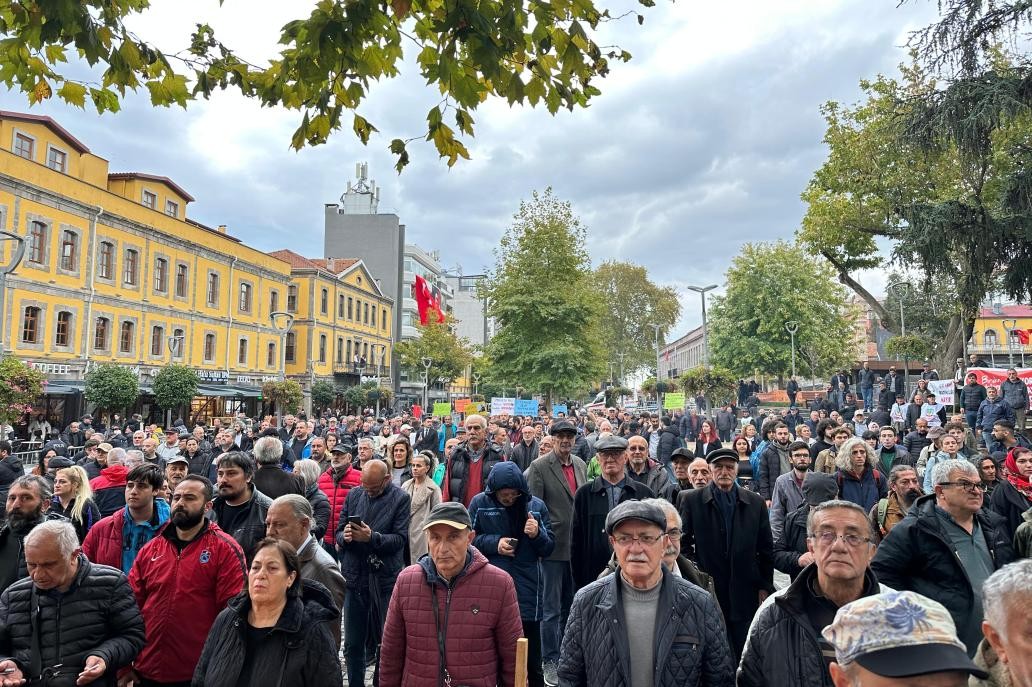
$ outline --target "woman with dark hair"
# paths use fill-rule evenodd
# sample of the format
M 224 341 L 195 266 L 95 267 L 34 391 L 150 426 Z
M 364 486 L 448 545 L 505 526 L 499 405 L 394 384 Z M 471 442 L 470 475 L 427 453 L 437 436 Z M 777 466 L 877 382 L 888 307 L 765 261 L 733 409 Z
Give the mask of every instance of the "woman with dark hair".
M 391 468 L 391 480 L 393 484 L 400 487 L 405 482 L 412 478 L 412 471 L 411 466 L 413 454 L 413 449 L 411 444 L 405 436 L 400 436 L 388 445 L 388 461 Z
M 995 460 L 990 455 L 983 455 L 978 460 L 978 468 L 979 474 L 986 491 L 984 499 L 988 502 L 996 488 L 1000 483 L 999 470 Z
M 752 450 L 749 440 L 741 434 L 734 437 L 732 443 L 732 447 L 737 456 L 738 464 L 737 478 L 740 485 L 749 490 L 753 490 L 753 482 L 754 476 L 750 458 Z
M 1001 516 L 1006 522 L 1008 537 L 1012 539 L 1020 525 L 1024 522 L 1023 514 L 1032 507 L 1032 450 L 1016 445 L 1007 454 L 1004 464 L 1007 469 L 1006 479 L 1000 481 L 989 501 L 989 509 Z
M 695 455 L 698 457 L 704 457 L 710 452 L 723 446 L 714 427 L 710 420 L 703 420 L 696 444 Z
M 342 673 L 336 645 L 327 624 L 340 624 L 340 614 L 326 588 L 314 582 L 302 580 L 299 561 L 294 547 L 280 540 L 267 538 L 259 542 L 249 571 L 247 588 L 234 598 L 217 617 L 209 633 L 192 680 L 193 687 L 235 687 L 239 685 L 265 685 L 272 687 L 342 686 Z

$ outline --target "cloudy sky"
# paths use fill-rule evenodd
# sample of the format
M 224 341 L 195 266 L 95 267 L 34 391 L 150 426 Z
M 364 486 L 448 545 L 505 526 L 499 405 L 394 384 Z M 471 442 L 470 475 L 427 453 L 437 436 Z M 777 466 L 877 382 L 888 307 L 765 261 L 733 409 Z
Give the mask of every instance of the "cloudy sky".
M 683 291 L 683 284 L 721 283 L 729 261 L 743 243 L 791 238 L 805 210 L 798 196 L 825 155 L 819 105 L 827 100 L 856 101 L 859 79 L 896 73 L 908 32 L 934 18 L 935 3 L 916 0 L 898 8 L 896 0 L 743 0 L 727 3 L 658 0 L 641 27 L 632 19 L 608 26 L 602 43 L 618 43 L 635 55 L 629 65 L 617 64 L 591 109 L 556 115 L 489 101 L 475 113 L 477 137 L 468 143 L 472 159 L 449 170 L 429 143 L 409 144 L 413 160 L 400 177 L 394 173 L 388 141 L 417 135 L 425 125 L 425 111 L 440 98 L 409 65 L 400 79 L 377 85 L 361 112 L 382 131 L 364 148 L 347 128 L 323 146 L 295 153 L 289 149 L 290 136 L 299 121 L 297 113 L 265 108 L 226 92 L 184 109 L 151 109 L 146 93 L 127 99 L 120 114 L 99 116 L 54 102 L 32 110 L 55 118 L 111 164 L 111 171 L 138 171 L 168 175 L 197 198 L 187 212 L 208 225 L 227 224 L 231 233 L 266 251 L 289 247 L 313 258 L 322 255 L 323 205 L 339 198 L 359 161 L 366 161 L 381 190 L 381 211 L 399 214 L 411 240 L 427 249 L 440 248 L 444 265 L 478 273 L 495 262 L 492 251 L 519 204 L 534 190 L 551 186 L 588 225 L 593 262 L 614 258 L 645 264 L 655 281 L 680 288 L 685 308 L 674 337 L 699 323 L 698 295 Z M 182 0 L 154 0 L 152 10 L 132 23 L 138 34 L 169 52 L 184 46 L 194 22 L 207 21 L 219 38 L 250 60 L 271 56 L 281 24 L 306 14 L 307 3 L 260 0 L 190 3 L 201 15 L 184 14 Z M 2 109 L 27 109 L 19 94 L 4 93 Z M 881 282 L 879 274 L 866 274 L 864 283 L 877 292 Z

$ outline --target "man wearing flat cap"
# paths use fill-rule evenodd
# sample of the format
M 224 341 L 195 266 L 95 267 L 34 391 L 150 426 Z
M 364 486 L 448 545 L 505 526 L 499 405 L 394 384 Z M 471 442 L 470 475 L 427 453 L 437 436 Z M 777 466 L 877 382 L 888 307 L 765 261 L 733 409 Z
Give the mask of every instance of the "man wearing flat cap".
M 459 502 L 442 502 L 432 509 L 423 524 L 430 553 L 400 573 L 389 603 L 379 663 L 379 687 L 423 687 L 427 685 L 460 685 L 472 687 L 513 687 L 515 681 L 516 643 L 523 633 L 514 582 L 508 573 L 490 564 L 480 551 L 471 545 L 475 535 L 467 509 Z
M 606 567 L 613 552 L 605 532 L 604 524 L 609 513 L 619 504 L 632 499 L 640 500 L 656 496 L 649 487 L 628 477 L 626 472 L 628 440 L 611 434 L 600 438 L 596 444 L 597 454 L 601 468 L 601 475 L 578 489 L 574 499 L 571 557 L 575 587 L 579 589 L 594 581 Z
M 559 685 L 567 687 L 651 685 L 655 687 L 733 687 L 735 678 L 732 656 L 716 603 L 705 590 L 672 573 L 662 564 L 664 552 L 670 543 L 665 512 L 654 504 L 629 499 L 613 508 L 605 519 L 604 530 L 617 557 L 617 570 L 577 592 L 563 641 L 558 673 Z
M 970 675 L 984 680 L 989 674 L 976 666 L 968 656 L 964 643 L 958 638 L 952 617 L 943 605 L 914 592 L 905 591 L 886 593 L 865 597 L 841 607 L 836 614 L 834 622 L 823 630 L 823 636 L 835 649 L 835 661 L 829 666 L 835 687 L 967 687 Z
M 720 448 L 705 455 L 713 474 L 713 481 L 705 488 L 680 492 L 677 505 L 683 521 L 681 552 L 714 578 L 717 593 L 736 664 L 740 657 L 748 632 L 749 625 L 759 606 L 773 590 L 773 543 L 767 508 L 761 496 L 737 486 L 735 482 L 738 466 L 737 454 L 732 449 Z

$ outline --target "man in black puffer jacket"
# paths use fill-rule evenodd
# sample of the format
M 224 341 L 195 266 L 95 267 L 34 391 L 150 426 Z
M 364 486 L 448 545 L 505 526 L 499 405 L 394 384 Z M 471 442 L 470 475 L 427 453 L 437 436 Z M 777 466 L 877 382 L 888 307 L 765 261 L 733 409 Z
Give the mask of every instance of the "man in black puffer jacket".
M 13 454 L 11 442 L 4 440 L 0 440 L 0 522 L 6 517 L 6 504 L 7 496 L 11 486 L 15 480 L 24 475 L 24 469 L 20 458 Z
M 465 421 L 468 440 L 457 445 L 447 463 L 445 476 L 442 485 L 442 501 L 455 501 L 463 503 L 467 508 L 475 495 L 482 492 L 493 466 L 505 460 L 500 447 L 488 440 L 486 419 L 478 415 L 469 415 Z M 555 427 L 562 426 L 569 429 L 571 441 L 576 437 L 576 430 L 572 423 L 561 421 L 553 426 L 552 434 L 557 433 Z
M 673 451 L 682 446 L 681 440 L 677 430 L 672 425 L 672 419 L 668 416 L 661 417 L 661 427 L 656 455 L 656 459 L 658 463 L 669 471 L 670 457 Z
M 30 564 L 49 563 L 34 572 L 35 579 L 26 578 L 15 583 L 0 596 L 0 657 L 0 671 L 13 670 L 4 678 L 10 680 L 27 679 L 30 684 L 39 684 L 40 672 L 48 676 L 47 685 L 74 685 L 80 675 L 92 685 L 115 687 L 119 668 L 131 664 L 145 643 L 144 623 L 126 576 L 114 568 L 90 563 L 80 552 L 74 527 L 68 522 L 51 521 L 38 526 L 25 538 L 26 558 Z M 33 660 L 32 635 L 34 625 L 39 631 L 39 656 Z

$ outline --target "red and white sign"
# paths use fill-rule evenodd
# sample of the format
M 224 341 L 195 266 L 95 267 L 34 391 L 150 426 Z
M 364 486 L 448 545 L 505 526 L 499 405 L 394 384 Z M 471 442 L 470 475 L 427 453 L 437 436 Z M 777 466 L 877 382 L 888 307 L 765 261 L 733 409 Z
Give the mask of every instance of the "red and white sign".
M 973 367 L 967 369 L 965 373 L 965 381 L 968 374 L 973 373 L 977 374 L 977 381 L 984 386 L 999 388 L 1000 384 L 1007 379 L 1007 370 L 1002 368 L 989 368 Z M 1030 399 L 1032 399 L 1032 368 L 1015 368 L 1019 379 L 1025 383 L 1029 390 Z

